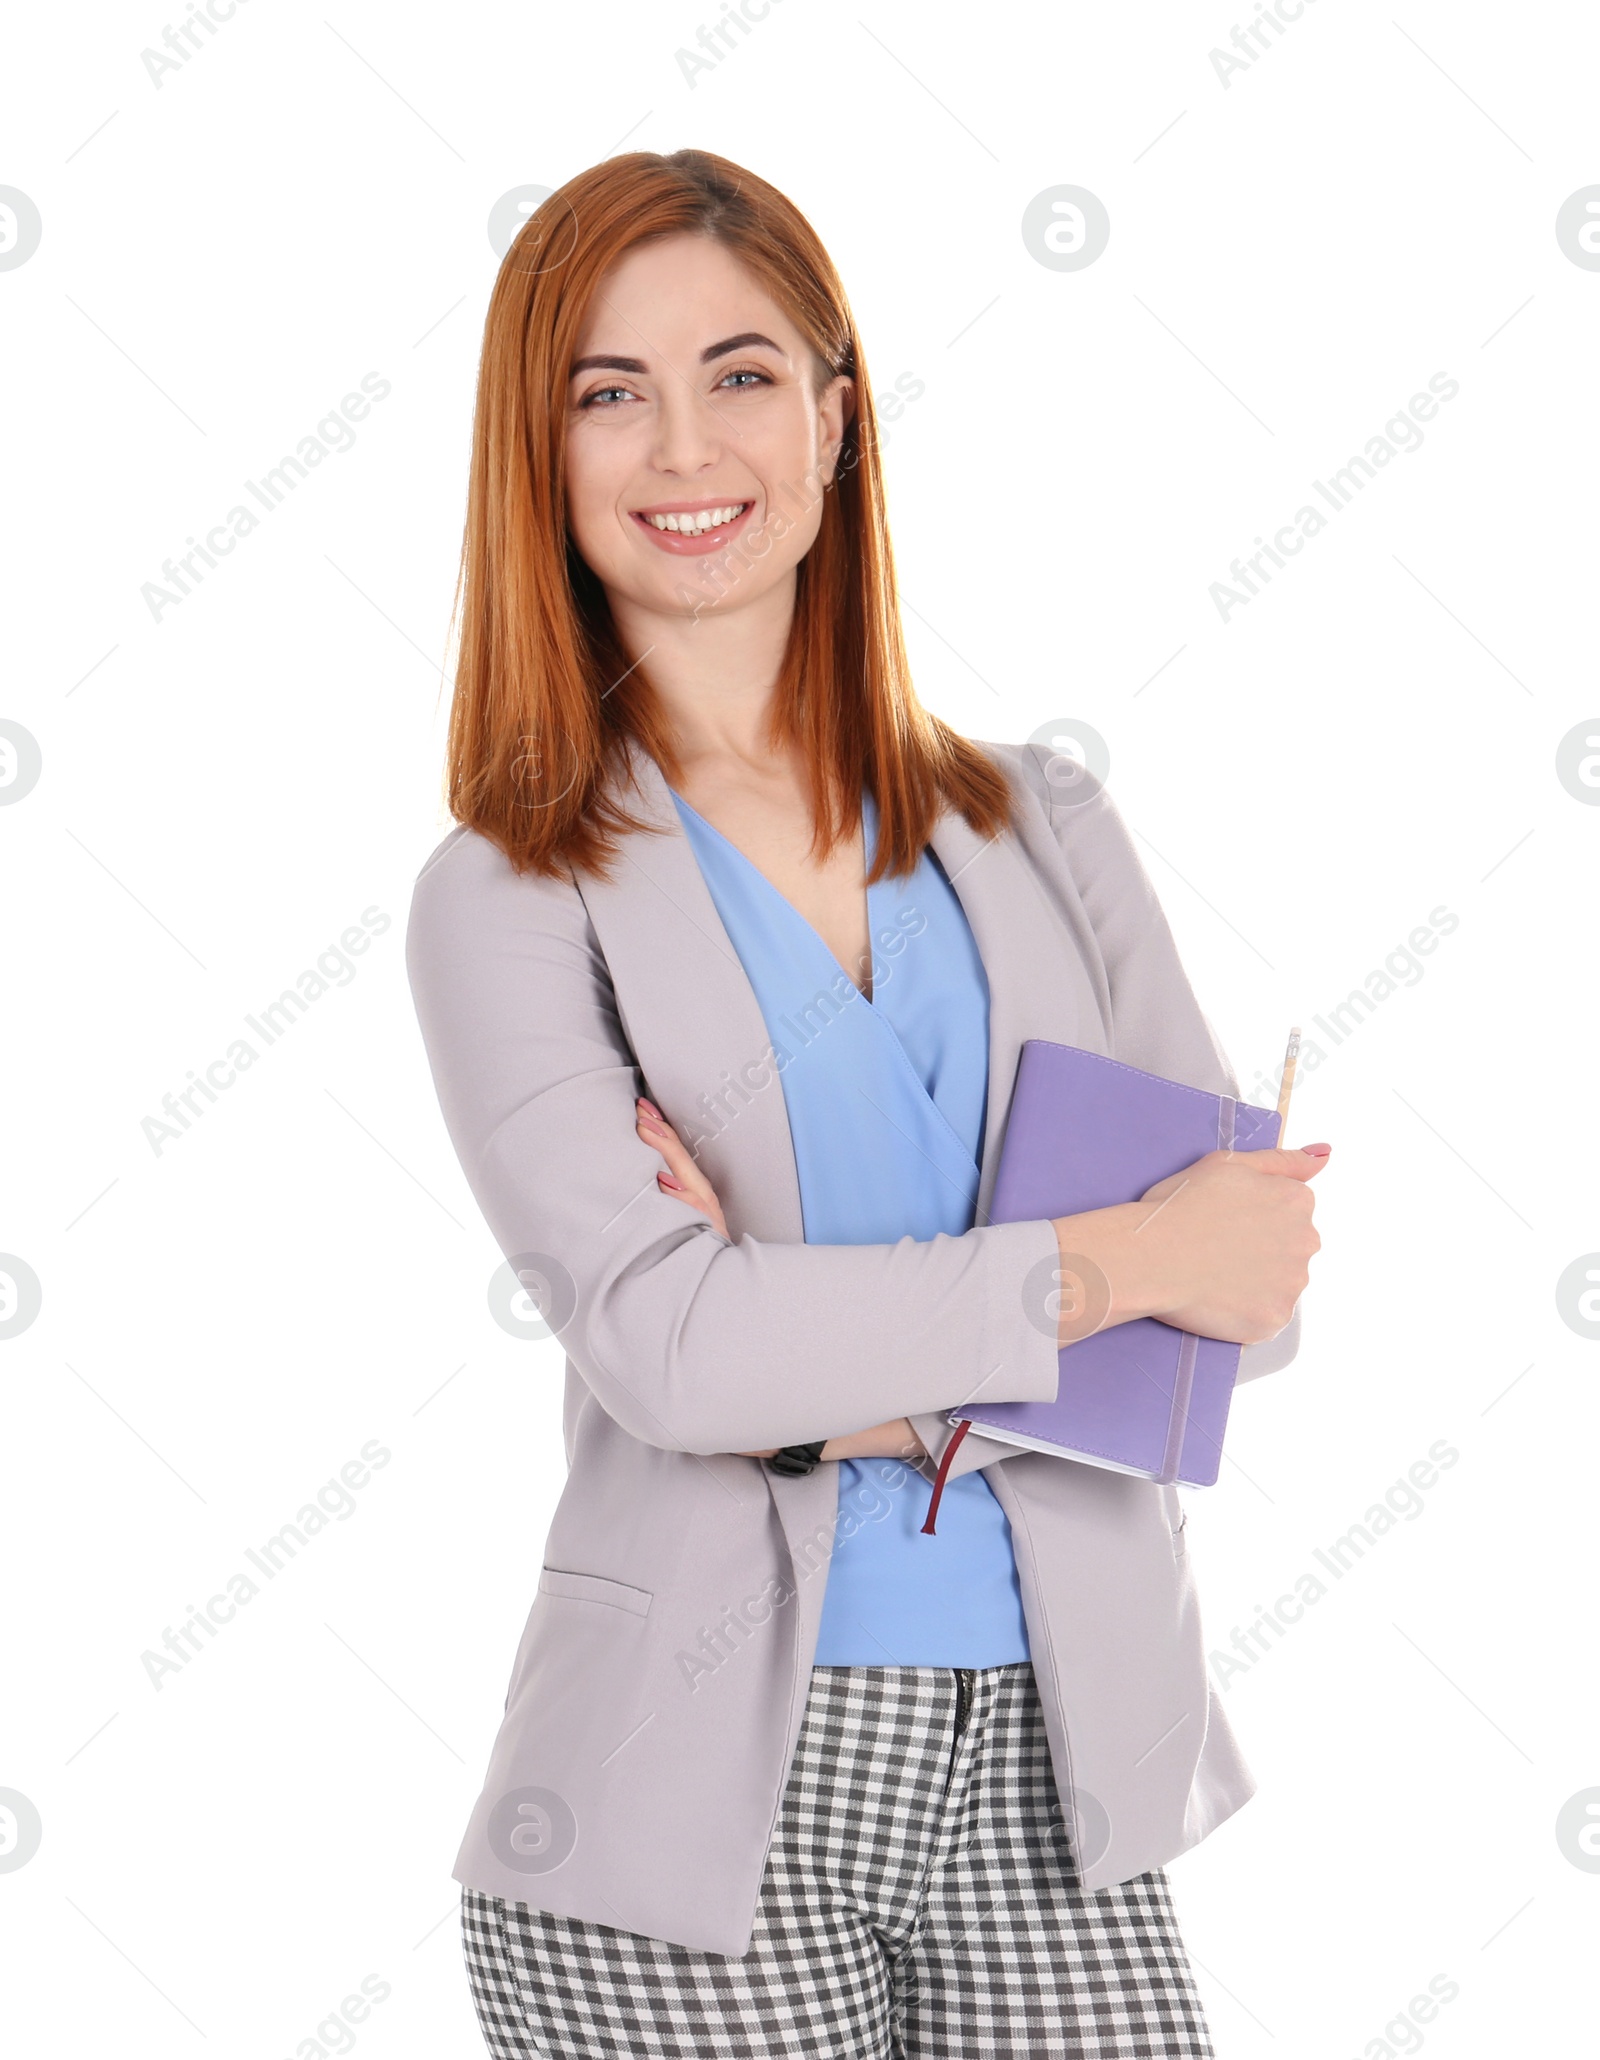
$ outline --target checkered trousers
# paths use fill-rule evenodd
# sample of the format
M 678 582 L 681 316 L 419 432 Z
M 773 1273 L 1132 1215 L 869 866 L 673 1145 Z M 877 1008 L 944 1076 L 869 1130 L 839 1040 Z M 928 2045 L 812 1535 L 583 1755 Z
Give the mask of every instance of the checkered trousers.
M 468 1973 L 484 2038 L 493 2060 L 614 2060 L 623 2055 L 649 2060 L 1025 2060 L 1213 2060 L 1213 2051 L 1162 1870 L 1090 1894 L 1081 1888 L 1067 1842 L 1031 1663 L 980 1668 L 817 1666 L 766 1864 L 750 1948 L 741 1958 L 707 1952 L 463 1890 L 463 1934 Z

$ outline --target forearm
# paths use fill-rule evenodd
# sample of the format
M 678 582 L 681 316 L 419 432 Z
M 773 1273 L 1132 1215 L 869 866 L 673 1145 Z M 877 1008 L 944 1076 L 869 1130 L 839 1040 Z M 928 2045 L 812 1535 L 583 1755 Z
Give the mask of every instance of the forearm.
M 916 1465 L 926 1454 L 926 1447 L 912 1422 L 905 1416 L 869 1428 L 827 1439 L 820 1457 L 824 1460 L 840 1460 L 885 1457 L 901 1459 Z
M 660 1161 L 633 1134 L 631 1097 L 609 1135 L 602 1104 L 632 1084 L 604 1079 L 568 1096 L 547 1095 L 519 1110 L 463 1161 L 476 1198 L 503 1253 L 549 1255 L 571 1283 L 556 1328 L 571 1361 L 613 1419 L 647 1444 L 708 1454 L 812 1442 L 980 1394 L 994 1400 L 1051 1399 L 1057 1386 L 1054 1353 L 1024 1315 L 1023 1285 L 1055 1248 L 1046 1224 L 1018 1223 L 873 1247 L 726 1239 L 657 1189 L 653 1168 Z M 580 1154 L 571 1145 L 581 1123 L 586 1145 Z
M 1146 1313 L 1157 1292 L 1156 1273 L 1135 1241 L 1139 1223 L 1151 1212 L 1138 1204 L 1089 1212 L 1055 1221 L 1061 1284 L 1056 1297 L 1041 1298 L 1040 1318 L 1048 1324 L 1047 1301 L 1059 1298 L 1057 1346 L 1101 1324 L 1123 1322 Z M 821 1456 L 826 1461 L 888 1456 L 903 1459 L 931 1474 L 956 1432 L 945 1409 L 934 1409 L 826 1440 Z M 951 1463 L 951 1479 L 1013 1454 L 1019 1449 L 969 1430 Z M 1108 1283 L 1105 1294 L 1100 1294 L 1097 1275 Z
M 1049 1296 L 1057 1322 L 1057 1343 L 1061 1347 L 1102 1329 L 1160 1313 L 1174 1298 L 1163 1238 L 1146 1234 L 1160 1205 L 1132 1202 L 1054 1219 L 1059 1260 L 1057 1285 Z

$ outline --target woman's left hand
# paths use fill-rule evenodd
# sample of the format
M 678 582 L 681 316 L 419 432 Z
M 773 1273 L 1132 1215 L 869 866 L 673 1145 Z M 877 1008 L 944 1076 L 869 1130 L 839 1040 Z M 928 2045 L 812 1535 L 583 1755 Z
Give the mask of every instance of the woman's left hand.
M 636 1099 L 636 1131 L 642 1141 L 657 1151 L 666 1162 L 667 1172 L 657 1175 L 657 1183 L 662 1192 L 704 1213 L 717 1231 L 726 1237 L 728 1233 L 720 1203 L 704 1173 L 660 1111 L 643 1096 Z

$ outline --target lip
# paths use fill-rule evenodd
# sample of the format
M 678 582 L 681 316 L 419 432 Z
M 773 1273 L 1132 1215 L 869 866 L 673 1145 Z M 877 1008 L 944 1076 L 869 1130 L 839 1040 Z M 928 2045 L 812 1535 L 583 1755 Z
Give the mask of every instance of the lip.
M 756 504 L 754 498 L 745 500 L 742 512 L 732 521 L 698 536 L 656 529 L 646 517 L 659 514 L 693 514 L 727 505 L 744 497 L 723 495 L 661 504 L 630 511 L 630 517 L 648 541 L 669 555 L 684 556 L 708 555 L 727 547 L 752 519 Z

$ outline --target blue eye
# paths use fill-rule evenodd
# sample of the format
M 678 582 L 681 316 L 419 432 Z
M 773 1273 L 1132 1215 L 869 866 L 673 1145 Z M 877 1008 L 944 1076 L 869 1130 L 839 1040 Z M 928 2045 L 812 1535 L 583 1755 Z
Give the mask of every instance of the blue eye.
M 626 387 L 615 385 L 593 390 L 578 403 L 580 410 L 586 410 L 598 405 L 609 408 L 624 403 L 636 401 L 639 397 Z M 723 390 L 746 391 L 773 383 L 769 375 L 757 368 L 738 368 L 724 375 L 719 384 Z

